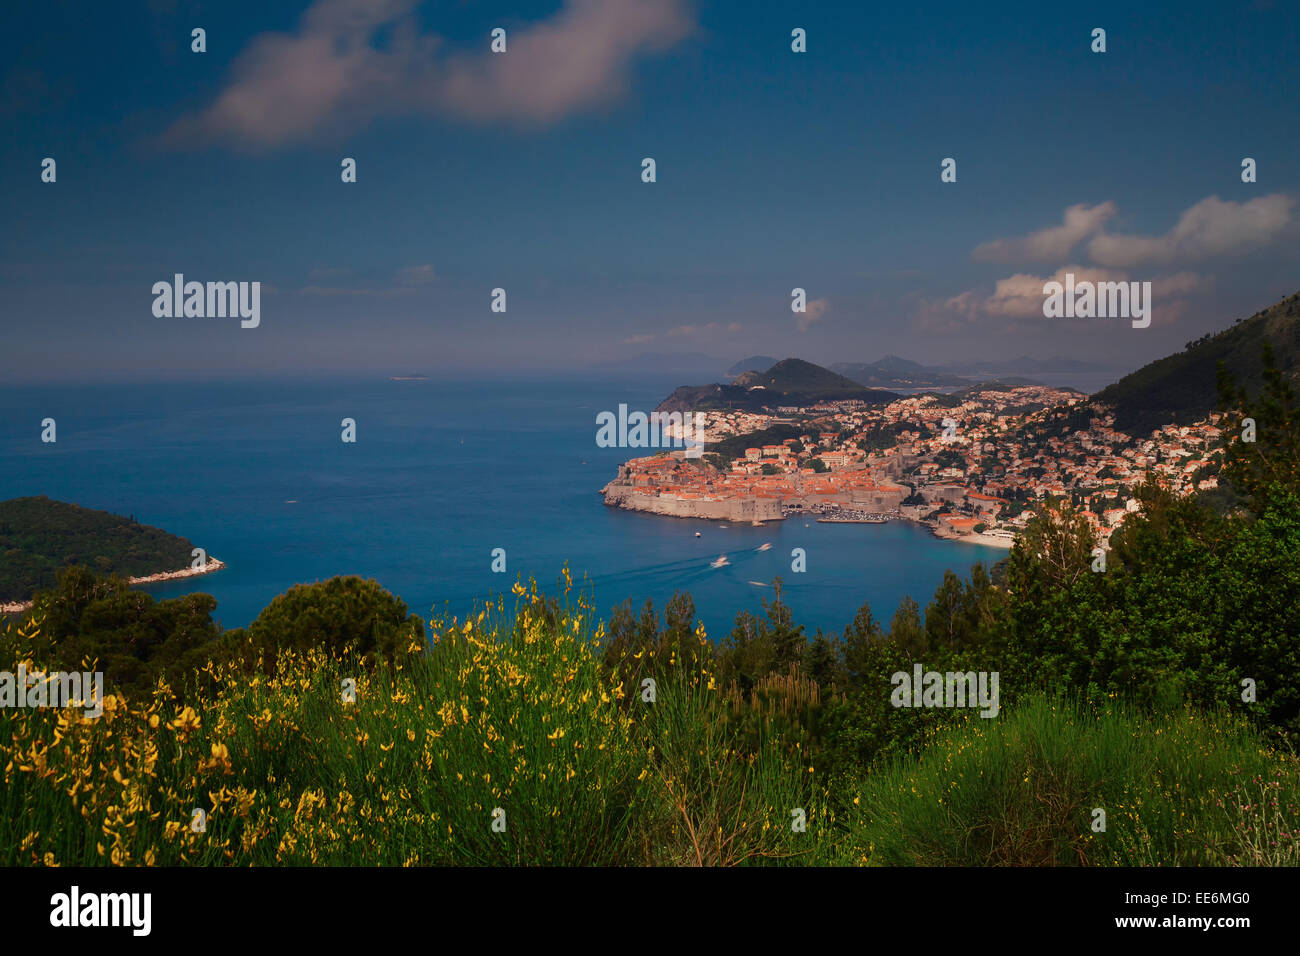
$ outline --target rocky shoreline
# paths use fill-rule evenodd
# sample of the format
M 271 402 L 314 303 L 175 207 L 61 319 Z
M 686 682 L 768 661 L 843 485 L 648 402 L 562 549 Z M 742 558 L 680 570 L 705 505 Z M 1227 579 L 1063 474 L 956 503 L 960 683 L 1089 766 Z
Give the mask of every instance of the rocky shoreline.
M 1011 550 L 1016 538 L 975 533 L 965 534 L 957 534 L 942 528 L 936 524 L 921 521 L 920 523 L 931 529 L 935 537 L 945 540 L 975 544 Z
M 131 585 L 147 584 L 200 576 L 218 571 L 226 567 L 225 563 L 214 557 L 208 557 L 205 565 L 202 569 L 187 568 L 166 572 L 161 572 L 149 575 L 129 578 L 127 583 Z M 25 602 L 16 602 L 0 604 L 0 613 L 5 614 L 23 613 L 32 607 L 33 602 L 29 600 Z
M 777 499 L 685 499 L 644 493 L 613 480 L 600 490 L 606 505 L 663 516 L 737 522 L 752 521 L 762 522 L 783 520 L 785 516 Z
M 612 480 L 599 491 L 607 506 L 667 517 L 736 522 L 755 522 L 782 521 L 789 517 L 776 500 L 756 499 L 691 500 L 647 494 Z M 938 539 L 1009 549 L 1014 545 L 1014 538 L 984 534 L 958 534 L 933 521 L 927 521 L 918 516 L 902 513 L 895 520 L 911 521 L 926 528 Z M 878 521 L 842 521 L 832 523 L 853 523 L 874 524 Z

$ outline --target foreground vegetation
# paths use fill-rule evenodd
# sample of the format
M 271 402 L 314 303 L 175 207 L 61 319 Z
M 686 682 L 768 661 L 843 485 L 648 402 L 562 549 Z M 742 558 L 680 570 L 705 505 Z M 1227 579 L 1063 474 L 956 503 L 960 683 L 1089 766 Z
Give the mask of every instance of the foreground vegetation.
M 1115 865 L 1119 866 L 1300 865 L 1300 763 L 1270 750 L 1240 721 L 1182 710 L 1167 716 L 1144 716 L 1120 706 L 1087 707 L 1034 695 L 997 722 L 970 718 L 929 738 L 918 759 L 899 760 L 866 778 L 861 792 L 863 813 L 853 826 L 850 848 L 863 859 L 886 865 Z
M 465 621 L 434 621 L 435 642 L 427 650 L 416 641 L 372 667 L 345 652 L 283 650 L 272 669 L 262 660 L 233 660 L 205 668 L 203 694 L 181 707 L 162 683 L 150 697 L 112 697 L 96 722 L 67 710 L 8 710 L 0 722 L 0 762 L 7 766 L 0 801 L 0 862 L 60 864 L 450 864 L 722 864 L 807 857 L 828 834 L 816 777 L 769 742 L 741 749 L 709 671 L 669 664 L 650 704 L 641 690 L 603 671 L 595 654 L 601 635 L 582 604 L 561 610 L 530 591 L 507 613 L 501 601 Z M 4 634 L 4 660 L 38 668 L 47 645 L 33 622 Z M 794 807 L 807 813 L 808 833 L 795 833 L 788 824 Z M 195 809 L 205 810 L 204 832 L 195 832 Z
M 568 608 L 528 591 L 507 611 L 502 600 L 465 620 L 435 621 L 432 647 L 413 641 L 389 664 L 320 649 L 281 652 L 275 666 L 238 659 L 204 669 L 204 693 L 182 706 L 161 683 L 149 697 L 110 696 L 98 721 L 57 709 L 6 710 L 0 721 L 0 842 L 3 865 L 334 864 L 1046 864 L 1150 865 L 1296 863 L 1300 849 L 1300 763 L 1273 749 L 1239 719 L 1187 710 L 1151 718 L 1114 703 L 1096 709 L 1033 693 L 993 721 L 971 715 L 927 729 L 914 750 L 851 773 L 833 773 L 788 735 L 775 708 L 740 706 L 710 668 L 703 634 L 692 635 L 699 657 L 650 650 L 654 684 L 603 667 L 598 654 L 605 638 L 582 602 Z M 40 669 L 47 646 L 33 621 L 0 638 L 6 666 Z M 1106 831 L 1094 830 L 1097 807 L 1106 812 Z

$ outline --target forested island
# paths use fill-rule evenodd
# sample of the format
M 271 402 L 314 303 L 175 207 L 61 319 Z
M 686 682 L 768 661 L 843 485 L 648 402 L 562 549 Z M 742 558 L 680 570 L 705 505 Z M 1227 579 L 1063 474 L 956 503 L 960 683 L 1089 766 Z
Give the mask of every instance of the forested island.
M 191 568 L 194 545 L 187 539 L 136 521 L 133 516 L 121 516 L 39 496 L 16 498 L 0 502 L 0 605 L 29 601 L 37 591 L 54 587 L 59 570 L 79 564 L 96 572 L 131 578 L 147 577 Z M 221 564 L 211 561 L 210 569 L 215 570 Z

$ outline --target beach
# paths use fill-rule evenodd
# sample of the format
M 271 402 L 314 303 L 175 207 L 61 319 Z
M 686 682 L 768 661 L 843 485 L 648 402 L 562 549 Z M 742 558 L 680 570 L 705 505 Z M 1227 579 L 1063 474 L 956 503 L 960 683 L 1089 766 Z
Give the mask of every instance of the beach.
M 1007 537 L 976 533 L 958 534 L 934 524 L 920 522 L 931 529 L 936 537 L 948 541 L 955 541 L 981 545 L 1009 550 L 1013 547 L 1016 539 Z

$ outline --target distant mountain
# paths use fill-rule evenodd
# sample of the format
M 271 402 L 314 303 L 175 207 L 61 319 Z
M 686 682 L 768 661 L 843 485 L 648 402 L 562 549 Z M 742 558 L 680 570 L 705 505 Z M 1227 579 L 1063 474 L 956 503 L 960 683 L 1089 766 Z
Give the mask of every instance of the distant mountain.
M 1145 435 L 1164 424 L 1187 424 L 1204 417 L 1218 406 L 1217 365 L 1221 360 L 1238 382 L 1256 395 L 1262 386 L 1261 356 L 1264 340 L 1272 342 L 1276 365 L 1293 384 L 1300 385 L 1300 293 L 1296 293 L 1216 334 L 1209 335 L 1189 344 L 1183 351 L 1148 364 L 1091 396 L 1094 404 L 1108 406 L 1114 413 L 1116 427 L 1133 434 Z
M 950 397 L 959 398 L 986 391 L 1010 391 L 1017 388 L 1029 386 L 1046 387 L 1044 383 L 1030 379 L 1014 376 L 1007 376 L 977 383 L 952 391 Z M 1072 388 L 1055 386 L 1064 391 L 1073 392 L 1083 397 L 1084 393 Z
M 776 364 L 778 360 L 769 356 L 752 356 L 736 363 L 729 368 L 726 374 L 730 376 L 735 376 L 747 371 L 764 371 Z
M 979 384 L 981 384 L 986 387 L 991 386 L 1005 386 L 1009 388 L 1032 386 L 1044 387 L 1046 383 L 1033 379 L 1020 376 L 1001 376 Z M 1067 389 L 1071 391 L 1078 391 L 1073 389 Z
M 733 384 L 747 387 L 761 386 L 767 389 L 786 393 L 815 391 L 828 394 L 836 392 L 855 393 L 863 391 L 860 384 L 825 368 L 797 358 L 789 358 L 776 363 L 763 372 L 747 372 L 737 377 Z
M 658 406 L 657 411 L 679 411 L 730 408 L 756 411 L 763 408 L 790 405 L 810 405 L 821 401 L 860 400 L 872 404 L 888 403 L 900 397 L 897 393 L 864 387 L 860 384 L 825 368 L 799 359 L 790 358 L 777 362 L 764 372 L 748 371 L 741 373 L 730 385 L 718 384 L 679 387 Z
M 872 365 L 883 370 L 903 372 L 920 372 L 925 370 L 925 366 L 919 363 L 893 355 L 887 355 Z
M 1115 366 L 1060 356 L 1043 359 L 1021 356 L 1009 359 L 1001 358 L 978 361 L 952 361 L 933 368 L 953 373 L 982 378 L 992 375 L 1030 375 L 1048 373 L 1102 373 L 1116 370 Z
M 836 363 L 829 367 L 834 371 L 860 384 L 874 387 L 915 389 L 948 387 L 972 384 L 972 380 L 940 370 L 926 367 L 918 363 L 895 356 L 889 355 L 874 363 Z

